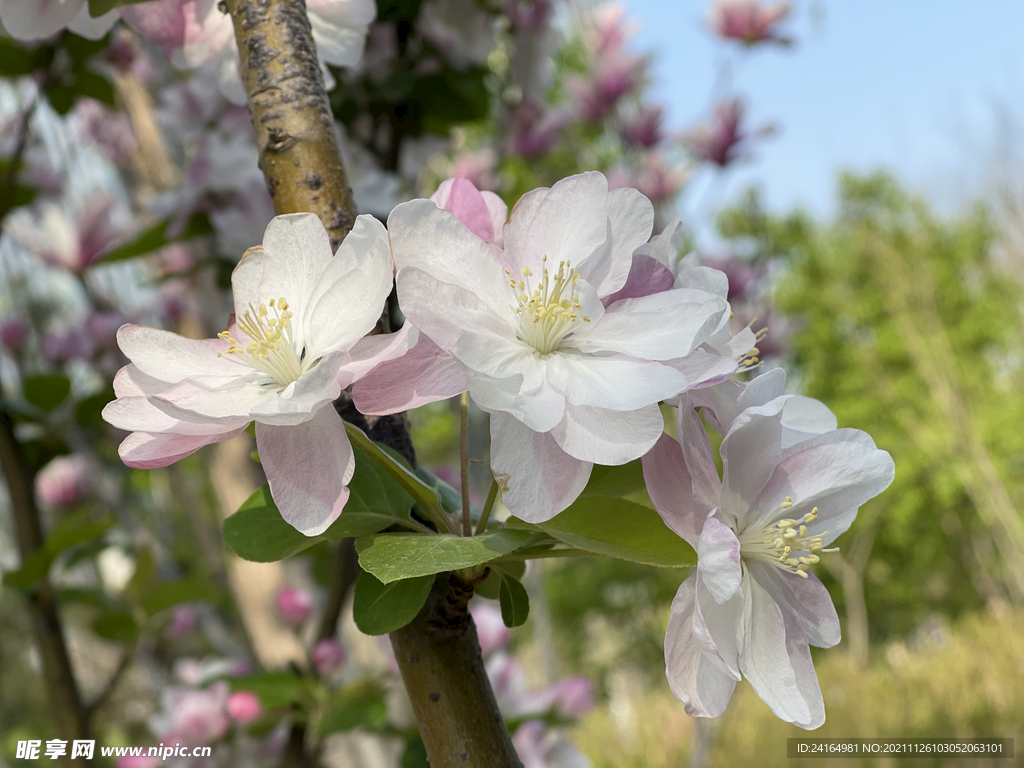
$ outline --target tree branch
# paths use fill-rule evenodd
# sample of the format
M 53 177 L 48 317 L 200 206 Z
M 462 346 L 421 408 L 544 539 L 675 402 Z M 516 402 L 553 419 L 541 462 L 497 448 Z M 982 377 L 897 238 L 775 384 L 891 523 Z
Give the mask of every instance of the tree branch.
M 357 213 L 349 188 L 303 0 L 225 0 L 234 28 L 263 172 L 277 213 L 314 212 L 319 216 L 336 247 L 352 227 Z M 413 622 L 390 636 L 432 767 L 476 765 L 491 768 L 522 768 L 499 711 L 483 663 L 475 628 L 466 606 L 474 588 L 444 574 L 437 579 L 430 600 Z M 414 455 L 403 416 L 380 418 L 370 425 L 370 437 L 390 446 L 412 460 Z M 303 747 L 300 729 L 294 729 L 285 761 L 294 764 Z
M 53 589 L 45 577 L 27 596 L 28 609 L 42 665 L 43 676 L 53 720 L 60 738 L 70 742 L 89 738 L 88 716 L 80 696 L 67 648 Z M 10 496 L 20 555 L 23 564 L 44 547 L 45 541 L 34 493 L 34 471 L 27 461 L 14 433 L 12 416 L 0 405 L 0 463 Z M 65 755 L 63 764 L 71 766 L 89 766 L 92 762 L 81 758 L 71 759 Z

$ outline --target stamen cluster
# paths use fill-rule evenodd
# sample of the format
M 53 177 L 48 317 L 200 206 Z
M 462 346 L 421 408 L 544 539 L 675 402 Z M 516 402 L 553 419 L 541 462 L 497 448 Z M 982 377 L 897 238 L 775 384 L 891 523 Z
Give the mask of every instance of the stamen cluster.
M 809 535 L 807 524 L 815 522 L 819 510 L 815 506 L 811 511 L 799 519 L 783 518 L 768 526 L 746 531 L 739 535 L 741 556 L 753 557 L 770 563 L 784 570 L 806 579 L 809 567 L 821 560 L 817 553 L 834 552 L 839 548 L 824 549 L 824 542 L 829 533 L 828 531 L 813 535 Z M 780 505 L 780 509 L 787 509 L 793 505 L 793 500 L 787 496 L 785 501 Z M 801 555 L 802 551 L 810 554 Z
M 518 279 L 512 278 L 509 270 L 505 270 L 509 285 L 515 294 L 517 305 L 515 310 L 521 319 L 519 338 L 532 346 L 540 353 L 545 355 L 554 352 L 566 336 L 573 332 L 579 320 L 589 324 L 590 318 L 580 315 L 581 304 L 574 285 L 581 275 L 573 272 L 570 261 L 560 262 L 553 279 L 546 266 L 547 256 L 543 256 L 544 265 L 540 284 L 532 289 L 529 278 L 534 275 L 530 267 L 522 266 L 522 277 Z
M 239 356 L 238 362 L 267 374 L 283 388 L 297 380 L 304 370 L 300 356 L 296 351 L 290 321 L 293 315 L 285 298 L 281 297 L 255 308 L 250 302 L 249 309 L 242 317 L 236 319 L 236 326 L 251 339 L 243 350 L 239 343 L 227 330 L 217 335 L 230 343 L 227 354 Z

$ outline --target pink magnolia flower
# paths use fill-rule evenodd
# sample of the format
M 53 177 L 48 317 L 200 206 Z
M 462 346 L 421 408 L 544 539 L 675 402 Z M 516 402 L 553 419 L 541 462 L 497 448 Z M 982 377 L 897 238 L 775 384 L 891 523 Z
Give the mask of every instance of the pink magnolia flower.
M 748 46 L 763 42 L 774 42 L 784 45 L 790 45 L 791 39 L 779 35 L 775 28 L 778 23 L 790 13 L 789 3 L 774 3 L 763 5 L 757 0 L 715 0 L 708 9 L 708 24 L 715 34 L 724 39 L 736 40 Z
M 250 248 L 232 274 L 236 320 L 214 340 L 193 340 L 151 328 L 126 324 L 118 333 L 119 347 L 132 363 L 121 370 L 113 381 L 117 399 L 106 406 L 103 417 L 115 427 L 132 432 L 118 448 L 125 464 L 138 468 L 164 467 L 211 443 L 235 437 L 255 420 L 257 446 L 273 497 L 285 520 L 307 535 L 319 535 L 339 516 L 350 493 L 346 486 L 354 471 L 354 455 L 340 417 L 331 405 L 342 390 L 390 355 L 397 354 L 394 335 L 363 338 L 375 325 L 392 286 L 392 263 L 385 229 L 373 216 L 361 215 L 333 258 L 326 230 L 314 214 L 294 214 L 275 218 L 267 227 L 262 247 Z
M 611 54 L 596 60 L 588 77 L 577 77 L 569 80 L 568 86 L 577 108 L 585 119 L 592 121 L 602 120 L 612 112 L 620 100 L 638 88 L 642 84 L 643 59 L 626 55 Z
M 91 486 L 89 465 L 84 456 L 75 454 L 68 456 L 61 456 L 53 459 L 40 470 L 35 479 L 35 492 L 44 507 L 57 509 L 70 507 L 82 500 L 87 494 Z
M 121 16 L 116 8 L 94 19 L 89 13 L 87 0 L 0 0 L 0 23 L 9 35 L 20 40 L 35 40 L 47 38 L 66 28 L 79 35 L 97 41 L 104 36 Z
M 180 69 L 192 69 L 213 61 L 220 74 L 220 87 L 225 96 L 236 103 L 244 103 L 246 97 L 241 85 L 233 27 L 230 18 L 220 10 L 217 0 L 152 0 L 148 2 L 123 7 L 122 14 L 126 22 L 155 45 L 164 49 L 174 66 Z M 323 63 L 346 67 L 355 65 L 362 56 L 366 29 L 376 16 L 376 8 L 372 0 L 308 0 L 306 6 L 318 55 Z
M 720 102 L 715 108 L 711 124 L 700 125 L 686 131 L 680 137 L 683 144 L 697 159 L 725 168 L 739 157 L 744 143 L 753 138 L 768 135 L 774 131 L 774 126 L 766 125 L 750 133 L 745 132 L 741 128 L 744 112 L 744 104 L 738 99 L 731 99 Z
M 76 103 L 73 115 L 73 124 L 77 132 L 84 138 L 93 143 L 106 158 L 116 165 L 124 165 L 130 162 L 132 154 L 138 143 L 134 130 L 126 113 L 111 110 L 92 98 L 79 98 Z
M 260 700 L 253 692 L 246 690 L 233 692 L 227 699 L 226 704 L 227 715 L 235 722 L 244 726 L 262 717 L 263 711 Z
M 503 492 L 503 502 L 516 516 L 534 523 L 548 520 L 571 504 L 583 490 L 594 463 L 622 464 L 645 454 L 664 429 L 657 403 L 689 388 L 688 376 L 665 362 L 689 356 L 718 324 L 728 308 L 725 301 L 702 290 L 680 289 L 603 304 L 601 299 L 618 291 L 628 279 L 634 249 L 648 239 L 654 218 L 650 202 L 633 189 L 609 191 L 604 176 L 592 171 L 523 195 L 503 228 L 503 249 L 480 238 L 453 216 L 426 199 L 398 205 L 389 218 L 389 233 L 396 266 L 399 301 L 408 321 L 438 348 L 429 354 L 409 354 L 374 376 L 374 386 L 355 387 L 355 403 L 364 413 L 389 413 L 468 391 L 479 407 L 491 414 L 491 466 Z M 706 365 L 693 364 L 689 375 L 701 378 Z
M 626 9 L 621 3 L 612 2 L 596 7 L 589 21 L 589 28 L 584 37 L 588 48 L 597 57 L 620 53 L 624 48 L 627 42 L 635 33 L 635 24 L 627 23 L 625 19 Z
M 537 100 L 527 97 L 518 105 L 512 117 L 511 125 L 506 140 L 507 149 L 510 153 L 527 158 L 534 157 L 551 151 L 557 143 L 564 129 L 573 122 L 574 118 L 571 112 L 565 109 L 554 109 L 546 110 Z
M 100 194 L 94 196 L 79 209 L 70 213 L 60 204 L 47 202 L 42 205 L 38 219 L 27 210 L 12 216 L 8 228 L 13 237 L 47 263 L 67 270 L 75 274 L 82 274 L 91 266 L 98 261 L 105 250 L 114 242 L 117 233 L 110 223 L 111 201 L 106 195 Z
M 784 396 L 739 412 L 728 424 L 721 447 L 723 477 L 719 477 L 704 426 L 687 397 L 677 411 L 677 441 L 665 435 L 643 460 L 644 477 L 653 503 L 668 526 L 696 549 L 698 561 L 695 573 L 682 584 L 673 602 L 666 637 L 666 671 L 670 686 L 691 716 L 716 717 L 723 712 L 741 675 L 780 718 L 804 728 L 816 728 L 824 722 L 824 707 L 808 646 L 830 647 L 839 641 L 839 621 L 827 591 L 810 570 L 829 550 L 828 545 L 851 525 L 861 504 L 887 488 L 894 476 L 893 460 L 860 430 L 830 430 L 787 446 L 784 412 L 790 399 Z
M 326 638 L 318 643 L 314 649 L 311 656 L 314 667 L 321 676 L 328 677 L 332 676 L 344 665 L 346 656 L 344 648 L 336 638 Z
M 659 107 L 646 107 L 627 121 L 623 130 L 623 134 L 627 141 L 635 146 L 646 148 L 651 148 L 657 145 L 663 138 L 662 124 L 663 120 L 663 109 Z
M 311 593 L 307 590 L 286 586 L 279 590 L 276 597 L 276 601 L 279 612 L 288 623 L 294 626 L 298 626 L 304 623 L 311 616 L 313 609 L 313 601 Z

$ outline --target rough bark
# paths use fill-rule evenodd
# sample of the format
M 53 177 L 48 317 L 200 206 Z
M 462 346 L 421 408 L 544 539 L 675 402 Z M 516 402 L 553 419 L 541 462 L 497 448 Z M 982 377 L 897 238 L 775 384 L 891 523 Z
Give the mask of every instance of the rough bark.
M 87 766 L 93 763 L 83 758 L 70 759 L 72 741 L 90 738 L 87 712 L 82 701 L 72 667 L 52 586 L 45 577 L 27 595 L 27 606 L 39 655 L 53 723 L 60 738 L 68 741 L 68 749 L 61 762 L 69 766 Z M 13 422 L 9 414 L 0 407 L 0 463 L 9 493 L 21 560 L 24 564 L 46 544 L 34 495 L 34 472 L 27 462 L 15 435 Z
M 337 247 L 354 225 L 356 209 L 341 158 L 340 150 L 304 3 L 300 0 L 230 0 L 226 4 L 233 21 L 260 159 L 260 165 L 277 213 L 313 212 L 319 216 L 331 237 L 332 247 Z
M 303 0 L 226 0 L 225 5 L 232 18 L 263 172 L 277 213 L 314 212 L 320 217 L 336 247 L 352 227 L 357 213 L 346 177 Z M 413 622 L 390 636 L 432 767 L 483 766 L 490 768 L 522 768 L 502 719 L 483 665 L 475 627 L 466 607 L 473 588 L 448 575 L 439 576 L 428 603 Z M 413 460 L 414 454 L 403 414 L 368 423 L 368 434 Z M 298 744 L 292 744 L 285 762 L 295 763 Z M 386 311 L 378 330 L 387 330 Z M 293 742 L 303 734 L 293 732 Z

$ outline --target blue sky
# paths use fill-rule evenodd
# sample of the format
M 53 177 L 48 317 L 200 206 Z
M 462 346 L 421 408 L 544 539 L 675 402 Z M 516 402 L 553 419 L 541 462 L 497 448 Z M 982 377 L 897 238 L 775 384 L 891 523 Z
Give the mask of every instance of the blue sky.
M 752 126 L 773 120 L 781 131 L 757 146 L 754 159 L 710 186 L 707 173 L 695 179 L 683 201 L 683 209 L 701 217 L 751 184 L 760 184 L 771 207 L 782 209 L 800 205 L 825 214 L 832 208 L 836 170 L 887 167 L 947 210 L 981 192 L 998 133 L 997 109 L 1008 110 L 1024 133 L 1024 2 L 1017 0 L 794 0 L 794 14 L 785 26 L 799 41 L 793 49 L 763 48 L 744 56 L 712 38 L 703 22 L 706 0 L 624 0 L 630 15 L 641 24 L 634 42 L 636 49 L 655 52 L 653 97 L 668 105 L 670 126 L 680 128 L 706 116 L 714 94 L 716 76 L 725 60 L 732 62 L 731 89 L 747 99 Z M 1019 147 L 1024 137 L 1013 134 Z

